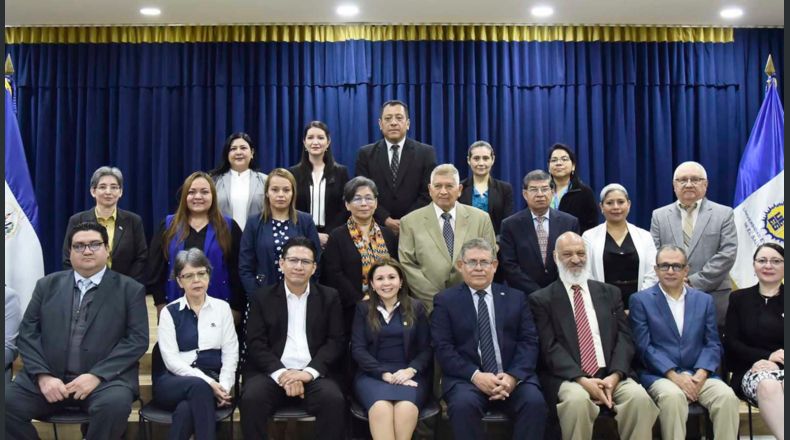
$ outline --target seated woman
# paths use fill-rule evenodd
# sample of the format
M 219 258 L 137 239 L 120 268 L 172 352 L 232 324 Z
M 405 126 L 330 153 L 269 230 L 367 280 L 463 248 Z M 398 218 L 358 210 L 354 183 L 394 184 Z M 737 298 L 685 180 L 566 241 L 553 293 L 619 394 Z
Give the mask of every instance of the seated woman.
M 576 172 L 576 157 L 570 147 L 564 144 L 556 143 L 549 150 L 548 168 L 554 184 L 554 195 L 551 202 L 550 207 L 575 216 L 579 220 L 580 234 L 592 228 L 598 224 L 598 219 L 595 200 L 591 188 L 583 183 Z
M 187 440 L 192 436 L 198 440 L 216 439 L 215 407 L 230 406 L 238 359 L 238 342 L 230 307 L 226 302 L 208 296 L 207 291 L 212 273 L 212 266 L 208 258 L 198 248 L 179 251 L 174 260 L 173 276 L 184 295 L 168 304 L 161 314 L 158 330 L 158 347 L 165 367 L 165 371 L 156 371 L 153 375 L 153 400 L 162 408 L 174 411 L 169 439 Z
M 604 187 L 600 194 L 600 208 L 606 222 L 584 232 L 582 236 L 588 248 L 590 265 L 590 279 L 618 286 L 621 292 L 624 305 L 628 307 L 630 294 L 652 286 L 658 281 L 654 269 L 656 250 L 655 244 L 649 232 L 628 222 L 627 217 L 630 211 L 631 203 L 627 190 L 621 184 L 613 183 Z
M 431 388 L 430 380 L 431 374 L 429 366 L 432 361 L 428 318 L 421 303 L 410 296 L 402 268 L 397 261 L 387 258 L 374 262 L 368 273 L 369 300 L 358 302 L 351 339 L 352 356 L 360 368 L 354 381 L 354 392 L 361 405 L 367 409 L 372 439 L 411 439 L 418 420 L 419 410 Z
M 724 345 L 728 364 L 732 372 L 731 385 L 737 395 L 749 401 L 751 405 L 759 407 L 761 416 L 772 433 L 780 440 L 784 438 L 784 289 L 783 281 L 784 273 L 784 251 L 782 246 L 774 243 L 764 243 L 757 248 L 753 258 L 753 266 L 759 282 L 754 286 L 731 293 L 726 317 Z
M 215 182 L 217 194 L 217 205 L 224 216 L 233 218 L 243 232 L 248 217 L 260 215 L 263 205 L 264 186 L 267 175 L 257 171 L 257 166 L 254 158 L 255 150 L 250 136 L 243 132 L 232 133 L 226 140 L 222 150 L 219 166 L 209 172 Z
M 167 216 L 152 239 L 148 261 L 147 291 L 152 293 L 158 312 L 168 303 L 182 296 L 175 279 L 167 278 L 173 271 L 176 255 L 179 251 L 194 248 L 200 249 L 212 263 L 214 274 L 206 290 L 210 296 L 229 302 L 234 314 L 234 318 L 239 322 L 245 302 L 238 270 L 238 260 L 241 231 L 238 225 L 230 218 L 222 215 L 216 203 L 217 197 L 213 181 L 207 173 L 199 171 L 187 177 L 179 191 L 179 204 L 175 213 Z
M 331 139 L 328 126 L 322 121 L 311 121 L 304 128 L 302 139 L 303 145 L 300 162 L 289 169 L 297 182 L 296 201 L 296 208 L 301 211 L 310 213 L 317 228 L 322 249 L 326 246 L 328 235 L 333 229 L 344 224 L 347 218 L 347 214 L 343 207 L 343 189 L 349 178 L 347 167 L 335 161 L 330 147 Z
M 356 305 L 367 293 L 369 288 L 367 276 L 371 267 L 376 260 L 386 257 L 397 258 L 397 238 L 389 228 L 382 227 L 375 222 L 373 215 L 377 207 L 378 192 L 375 183 L 366 177 L 359 176 L 351 180 L 345 185 L 344 192 L 345 207 L 352 214 L 346 223 L 331 231 L 322 261 L 321 283 L 336 288 L 340 294 L 343 309 L 346 335 L 350 333 Z
M 467 159 L 472 175 L 461 181 L 463 191 L 458 201 L 463 204 L 470 205 L 489 213 L 497 237 L 498 239 L 502 220 L 513 214 L 513 190 L 511 185 L 504 181 L 496 179 L 491 176 L 491 170 L 495 161 L 495 156 L 493 148 L 488 142 L 479 140 L 469 146 Z

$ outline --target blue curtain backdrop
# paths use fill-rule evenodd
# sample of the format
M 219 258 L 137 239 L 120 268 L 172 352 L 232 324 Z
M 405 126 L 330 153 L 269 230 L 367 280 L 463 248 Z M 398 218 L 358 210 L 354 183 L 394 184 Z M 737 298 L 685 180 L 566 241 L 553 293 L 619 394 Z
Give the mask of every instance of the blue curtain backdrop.
M 90 176 L 97 167 L 111 163 L 124 171 L 125 187 L 120 206 L 142 215 L 148 235 L 176 203 L 175 191 L 188 173 L 215 166 L 224 137 L 235 131 L 248 131 L 256 144 L 258 164 L 263 171 L 296 163 L 301 147 L 301 128 L 315 118 L 329 123 L 336 160 L 353 168 L 357 148 L 380 137 L 377 122 L 380 104 L 395 97 L 411 106 L 411 137 L 434 145 L 439 162 L 452 162 L 466 175 L 465 151 L 477 139 L 489 140 L 498 152 L 493 174 L 520 188 L 521 177 L 531 169 L 545 168 L 547 147 L 558 141 L 575 147 L 579 160 L 577 171 L 596 193 L 607 183 L 620 182 L 632 193 L 631 221 L 648 229 L 652 210 L 673 200 L 671 181 L 674 166 L 685 160 L 699 160 L 709 170 L 709 199 L 731 204 L 739 160 L 764 93 L 764 64 L 771 52 L 783 88 L 783 29 L 735 29 L 733 43 L 718 43 L 366 41 L 278 43 L 18 44 L 7 46 L 16 70 L 19 122 L 40 209 L 40 222 L 47 272 L 60 269 L 60 248 L 69 215 L 93 205 L 88 190 Z M 517 195 L 517 209 L 525 205 Z

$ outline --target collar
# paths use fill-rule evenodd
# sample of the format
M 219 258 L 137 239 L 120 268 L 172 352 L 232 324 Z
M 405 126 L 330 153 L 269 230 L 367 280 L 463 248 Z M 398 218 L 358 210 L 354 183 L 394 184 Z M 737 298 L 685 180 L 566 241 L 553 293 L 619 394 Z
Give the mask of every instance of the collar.
M 249 167 L 248 169 L 244 171 L 239 173 L 232 169 L 229 170 L 231 177 L 238 178 L 247 178 L 249 177 L 251 173 L 251 169 Z
M 431 203 L 434 209 L 436 216 L 438 219 L 443 221 L 444 219 L 441 217 L 444 212 L 440 207 L 434 203 L 433 202 Z M 451 220 L 455 220 L 457 218 L 456 215 L 457 207 L 457 203 L 456 201 L 456 205 L 454 205 L 452 209 L 447 212 L 451 215 Z
M 301 297 L 300 297 L 296 295 L 290 290 L 286 281 L 283 281 L 284 291 L 285 289 L 286 298 L 291 298 L 300 300 L 304 300 L 305 299 L 309 296 L 310 292 L 310 286 L 309 282 L 304 293 Z
M 400 303 L 401 302 L 397 301 L 394 306 L 392 310 L 392 312 L 387 312 L 386 308 L 381 304 L 377 306 L 377 309 L 385 319 L 387 319 L 391 317 L 399 307 Z
M 529 211 L 534 222 L 536 220 L 538 216 L 532 211 L 531 210 L 532 209 L 527 208 Z M 545 214 L 542 215 L 545 217 L 544 220 L 549 220 L 551 209 L 548 209 Z
M 98 286 L 103 278 L 107 269 L 106 264 L 100 271 L 87 278 L 82 276 L 75 269 L 74 274 L 75 284 L 79 285 L 79 281 L 88 279 L 94 283 L 94 285 Z
M 574 284 L 569 283 L 564 280 L 561 280 L 566 292 L 568 295 L 572 295 L 573 292 L 572 287 Z M 589 287 L 587 282 L 585 281 L 584 283 L 578 284 L 581 289 L 583 296 L 585 293 L 589 295 L 590 293 Z
M 110 215 L 106 217 L 100 217 L 98 207 L 95 208 L 95 215 L 97 219 L 108 220 L 110 219 L 115 220 L 117 217 L 117 206 L 116 206 Z
M 405 137 L 396 143 L 391 143 L 389 140 L 385 139 L 385 140 L 387 147 L 387 151 L 390 151 L 392 146 L 397 144 L 400 148 L 399 147 L 399 152 L 403 151 L 404 144 L 405 146 L 406 137 Z
M 660 283 L 655 284 L 657 285 L 664 296 L 667 300 L 667 301 L 671 301 L 677 303 L 684 302 L 685 298 L 687 291 L 687 290 L 684 284 L 682 292 L 681 294 L 677 300 L 671 297 L 663 288 Z
M 185 309 L 191 309 L 185 295 L 183 295 L 179 298 L 175 302 L 179 304 L 178 310 L 181 311 Z M 215 300 L 215 299 L 207 294 L 206 293 L 202 309 L 211 308 L 212 304 Z
M 694 202 L 692 206 L 692 211 L 694 211 L 701 207 L 702 199 L 699 200 Z M 683 205 L 678 199 L 677 204 L 678 208 L 682 211 L 686 211 L 686 205 Z
M 474 289 L 467 285 L 468 288 L 474 300 L 477 295 L 476 296 L 476 292 L 479 290 L 483 290 L 487 293 L 485 295 L 492 294 L 492 285 L 490 284 L 484 289 Z

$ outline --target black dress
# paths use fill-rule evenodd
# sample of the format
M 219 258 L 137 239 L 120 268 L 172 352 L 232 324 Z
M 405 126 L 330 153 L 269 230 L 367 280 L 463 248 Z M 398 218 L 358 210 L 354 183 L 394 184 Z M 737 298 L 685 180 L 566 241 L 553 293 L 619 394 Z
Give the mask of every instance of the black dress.
M 638 253 L 632 240 L 630 233 L 626 235 L 621 245 L 618 245 L 611 235 L 607 232 L 603 254 L 604 281 L 609 284 L 615 285 L 620 289 L 625 309 L 628 309 L 629 297 L 638 290 L 638 274 L 640 262 Z

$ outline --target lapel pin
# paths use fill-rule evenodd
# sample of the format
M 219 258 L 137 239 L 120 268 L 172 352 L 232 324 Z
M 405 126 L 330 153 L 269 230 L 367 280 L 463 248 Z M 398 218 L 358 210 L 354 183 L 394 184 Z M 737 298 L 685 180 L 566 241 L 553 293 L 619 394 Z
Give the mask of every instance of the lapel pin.
M 503 296 L 506 294 L 504 292 L 500 292 L 500 295 Z
M 215 323 L 213 321 L 210 325 L 210 327 L 216 327 Z
M 408 325 L 407 321 L 404 321 L 403 324 L 404 326 Z

